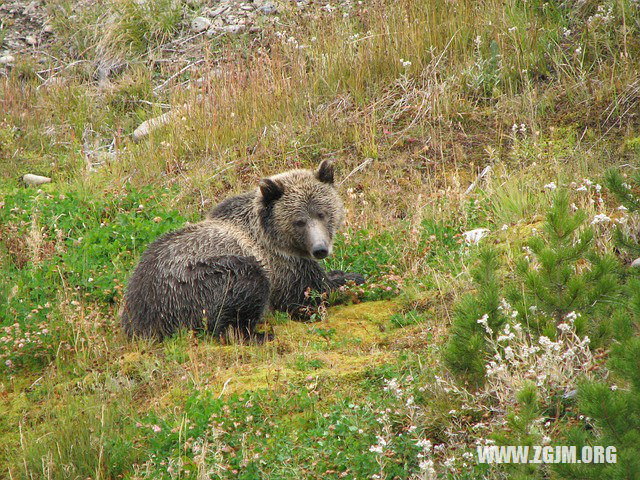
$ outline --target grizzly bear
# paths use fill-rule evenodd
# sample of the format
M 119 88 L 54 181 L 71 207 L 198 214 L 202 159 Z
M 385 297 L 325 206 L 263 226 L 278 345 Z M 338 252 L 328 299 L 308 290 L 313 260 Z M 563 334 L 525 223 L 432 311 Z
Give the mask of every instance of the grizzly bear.
M 231 326 L 242 339 L 254 338 L 260 342 L 266 337 L 253 331 L 268 308 L 284 311 L 296 316 L 309 304 L 308 289 L 325 292 L 338 288 L 349 281 L 364 283 L 362 275 L 337 271 L 325 272 L 316 260 L 325 259 L 331 252 L 334 236 L 344 219 L 343 204 L 334 186 L 334 171 L 332 161 L 323 161 L 317 170 L 292 170 L 261 180 L 255 191 L 228 198 L 215 207 L 205 220 L 165 235 L 148 246 L 130 280 L 125 296 L 122 313 L 123 328 L 127 334 L 161 339 L 183 328 L 207 331 L 218 336 Z

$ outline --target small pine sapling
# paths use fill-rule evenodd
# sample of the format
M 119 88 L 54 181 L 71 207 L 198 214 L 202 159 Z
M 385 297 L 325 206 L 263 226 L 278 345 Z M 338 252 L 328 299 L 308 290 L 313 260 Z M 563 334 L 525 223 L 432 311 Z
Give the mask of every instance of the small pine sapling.
M 578 391 L 578 405 L 580 413 L 589 417 L 589 427 L 571 429 L 565 440 L 566 444 L 578 446 L 578 452 L 583 445 L 612 446 L 616 448 L 616 463 L 581 465 L 566 465 L 556 467 L 563 478 L 588 479 L 610 478 L 631 480 L 640 478 L 640 280 L 633 278 L 628 282 L 626 294 L 627 305 L 614 314 L 615 336 L 608 362 L 608 366 L 611 373 L 607 383 L 600 381 L 583 382 Z
M 542 235 L 529 239 L 526 247 L 528 254 L 516 261 L 516 271 L 523 282 L 514 284 L 509 290 L 508 297 L 533 332 L 555 338 L 556 325 L 572 312 L 582 313 L 575 323 L 577 335 L 588 333 L 596 339 L 610 335 L 610 304 L 620 289 L 617 274 L 618 265 L 614 256 L 596 252 L 593 243 L 593 229 L 583 226 L 587 215 L 581 210 L 572 213 L 566 191 L 560 191 L 556 195 L 545 222 Z
M 623 210 L 626 210 L 629 214 L 640 213 L 640 172 L 636 173 L 631 179 L 625 179 L 618 170 L 612 169 L 605 174 L 605 183 L 608 188 L 620 203 Z M 640 243 L 638 239 L 640 232 L 627 231 L 622 227 L 618 227 L 614 232 L 614 240 L 618 248 L 628 253 L 634 259 L 640 257 Z
M 478 264 L 471 272 L 476 288 L 476 293 L 464 296 L 456 307 L 455 314 L 448 343 L 445 348 L 444 357 L 447 364 L 453 372 L 465 378 L 470 384 L 477 386 L 483 383 L 485 376 L 485 366 L 488 349 L 485 337 L 489 331 L 498 332 L 506 319 L 499 309 L 501 299 L 500 295 L 501 289 L 498 273 L 499 264 L 497 252 L 493 249 L 486 248 L 480 251 Z

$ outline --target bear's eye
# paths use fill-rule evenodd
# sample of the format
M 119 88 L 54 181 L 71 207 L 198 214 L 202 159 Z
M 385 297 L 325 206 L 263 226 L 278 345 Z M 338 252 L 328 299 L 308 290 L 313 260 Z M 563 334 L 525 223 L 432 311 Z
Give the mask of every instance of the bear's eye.
M 321 219 L 321 221 L 325 219 L 325 214 L 323 213 L 318 213 L 318 217 L 320 221 Z
M 294 221 L 294 226 L 300 228 L 304 227 L 306 224 L 306 220 L 302 219 L 301 219 Z

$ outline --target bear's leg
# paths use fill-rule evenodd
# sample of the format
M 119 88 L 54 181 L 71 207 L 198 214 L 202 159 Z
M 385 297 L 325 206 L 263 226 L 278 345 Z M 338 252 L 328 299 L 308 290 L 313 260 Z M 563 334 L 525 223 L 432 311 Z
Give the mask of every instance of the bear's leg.
M 220 256 L 199 262 L 191 268 L 194 279 L 194 289 L 197 297 L 203 300 L 200 319 L 202 323 L 200 327 L 215 335 L 219 335 L 231 327 L 235 332 L 234 336 L 244 339 L 255 337 L 261 339 L 265 336 L 254 333 L 254 329 L 262 320 L 268 305 L 270 290 L 270 284 L 265 271 L 261 265 L 252 257 Z
M 353 282 L 357 285 L 365 284 L 365 279 L 363 275 L 356 273 L 346 272 L 339 270 L 332 270 L 334 271 L 327 272 L 326 276 L 331 289 L 335 289 L 340 287 L 344 285 L 349 282 Z

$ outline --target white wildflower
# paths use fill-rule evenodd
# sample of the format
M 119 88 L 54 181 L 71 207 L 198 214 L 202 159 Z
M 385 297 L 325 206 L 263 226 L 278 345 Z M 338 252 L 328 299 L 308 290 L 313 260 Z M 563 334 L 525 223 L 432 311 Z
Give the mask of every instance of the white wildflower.
M 595 215 L 590 225 L 594 225 L 602 223 L 607 223 L 611 222 L 611 218 L 609 217 L 605 214 L 599 214 Z

